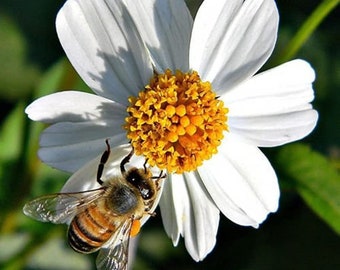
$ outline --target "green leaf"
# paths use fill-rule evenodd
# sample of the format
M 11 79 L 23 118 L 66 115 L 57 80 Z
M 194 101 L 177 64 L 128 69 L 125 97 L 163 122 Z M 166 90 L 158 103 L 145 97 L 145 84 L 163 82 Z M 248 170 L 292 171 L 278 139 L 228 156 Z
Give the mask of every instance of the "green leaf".
M 0 237 L 0 251 L 1 249 L 0 258 L 0 262 L 3 262 L 10 259 L 12 257 L 20 252 L 25 246 L 27 244 L 29 240 L 29 236 L 27 234 L 21 233 L 12 233 L 14 234 L 2 235 Z
M 58 61 L 45 72 L 42 77 L 41 81 L 36 90 L 36 97 L 40 97 L 46 95 L 56 92 L 61 86 L 63 80 L 66 75 L 67 71 L 68 63 L 64 58 Z
M 294 184 L 297 191 L 309 206 L 336 232 L 340 235 L 340 177 L 338 171 L 334 168 L 329 160 L 322 155 L 314 151 L 307 146 L 302 144 L 291 144 L 281 149 L 278 156 L 278 161 L 284 169 L 287 177 Z
M 21 142 L 24 131 L 24 116 L 23 112 L 24 108 L 22 103 L 19 103 L 6 118 L 0 130 L 0 161 L 6 161 L 15 159 L 19 156 L 21 148 Z
M 82 270 L 92 269 L 90 258 L 88 255 L 76 253 L 71 248 L 67 247 L 66 240 L 58 238 L 52 238 L 47 241 L 44 245 L 34 252 L 30 258 L 28 262 L 28 268 L 33 269 L 57 269 L 61 270 L 65 269 Z
M 63 58 L 57 62 L 46 72 L 44 74 L 41 81 L 37 88 L 36 95 L 37 98 L 59 91 L 70 90 L 70 89 L 75 90 L 83 91 L 92 92 L 85 83 L 84 83 L 66 58 Z
M 27 50 L 24 37 L 12 20 L 0 13 L 0 62 L 3 66 L 0 70 L 0 97 L 9 100 L 16 100 L 28 96 L 39 79 L 40 73 L 39 69 L 27 60 Z
M 10 218 L 12 210 L 16 208 L 23 196 L 22 196 L 30 182 L 30 174 L 27 170 L 27 162 L 25 139 L 28 128 L 24 113 L 24 106 L 23 102 L 19 102 L 16 106 L 8 115 L 5 119 L 3 125 L 0 130 L 0 189 L 0 203 L 1 207 L 0 214 L 0 224 L 6 223 L 4 216 L 6 211 Z M 16 198 L 14 202 L 12 198 Z

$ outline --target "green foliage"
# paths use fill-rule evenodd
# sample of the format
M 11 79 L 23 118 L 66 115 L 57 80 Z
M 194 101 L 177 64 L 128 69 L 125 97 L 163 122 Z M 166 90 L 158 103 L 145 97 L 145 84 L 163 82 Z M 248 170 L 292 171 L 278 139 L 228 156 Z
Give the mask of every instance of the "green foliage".
M 71 251 L 66 245 L 65 241 L 59 237 L 58 238 L 52 237 L 44 244 L 40 247 L 33 253 L 28 262 L 28 267 L 31 269 L 51 269 L 66 270 L 70 269 L 75 270 L 84 270 L 91 269 L 92 265 L 90 261 L 90 258 L 77 253 Z M 54 263 L 50 264 L 52 260 Z
M 12 233 L 14 234 L 1 235 L 0 238 L 0 248 L 2 251 L 0 255 L 0 262 L 4 262 L 4 261 L 8 260 L 19 253 L 24 247 L 28 242 L 30 238 L 28 234 L 18 233 Z
M 0 68 L 0 97 L 9 100 L 13 100 L 24 97 L 27 97 L 39 78 L 39 69 L 34 65 L 27 62 L 27 50 L 24 38 L 12 20 L 0 13 L 0 64 L 3 68 Z
M 302 144 L 292 144 L 281 149 L 276 161 L 283 166 L 286 177 L 292 182 L 296 189 L 309 206 L 335 230 L 340 235 L 340 176 L 338 171 L 332 165 L 326 157 L 314 151 L 309 147 Z
M 284 49 L 278 58 L 281 62 L 285 62 L 292 59 L 306 42 L 315 30 L 328 14 L 339 4 L 339 0 L 323 0 L 320 4 L 309 17 L 300 28 L 299 30 Z
M 3 214 L 10 205 L 10 200 L 14 198 L 12 197 L 17 195 L 17 191 L 14 187 L 18 184 L 14 182 L 18 179 L 21 183 L 21 175 L 16 172 L 18 172 L 17 168 L 23 165 L 22 150 L 22 146 L 21 142 L 25 134 L 24 130 L 24 126 L 23 103 L 17 105 L 14 109 L 8 116 L 0 130 L 0 182 L 1 186 L 0 193 L 0 202 L 3 206 L 0 212 L 0 225 L 3 218 Z
M 25 115 L 23 114 L 24 108 L 24 103 L 19 103 L 12 111 L 7 117 L 3 123 L 0 129 L 0 159 L 2 162 L 11 160 L 16 159 L 19 157 L 21 151 L 20 148 L 20 142 L 24 135 L 23 126 L 24 128 Z

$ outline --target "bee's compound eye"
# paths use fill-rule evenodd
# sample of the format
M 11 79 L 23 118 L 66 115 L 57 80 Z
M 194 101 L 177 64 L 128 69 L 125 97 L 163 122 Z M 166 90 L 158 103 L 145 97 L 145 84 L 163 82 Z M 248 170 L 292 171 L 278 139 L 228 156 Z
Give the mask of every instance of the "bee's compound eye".
M 126 180 L 138 189 L 141 195 L 144 200 L 150 199 L 154 194 L 149 184 L 143 177 L 146 177 L 137 169 L 131 169 L 128 173 L 126 177 Z
M 141 180 L 142 178 L 139 172 L 135 170 L 132 170 L 128 172 L 126 179 L 127 181 L 135 186 L 137 186 Z

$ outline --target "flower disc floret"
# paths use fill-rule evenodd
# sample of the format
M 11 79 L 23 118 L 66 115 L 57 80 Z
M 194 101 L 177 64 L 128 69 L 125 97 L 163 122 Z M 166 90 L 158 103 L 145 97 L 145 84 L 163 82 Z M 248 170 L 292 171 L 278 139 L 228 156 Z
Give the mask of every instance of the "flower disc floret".
M 138 97 L 129 98 L 130 105 L 127 109 L 129 115 L 126 119 L 125 129 L 136 154 L 145 156 L 151 166 L 156 166 L 171 173 L 181 173 L 194 170 L 202 164 L 204 160 L 210 159 L 213 154 L 217 153 L 217 148 L 223 138 L 223 134 L 227 129 L 227 117 L 228 109 L 224 107 L 224 102 L 218 99 L 209 82 L 203 82 L 196 71 L 184 73 L 178 70 L 174 73 L 169 70 L 162 74 L 155 74 L 143 91 L 139 92 Z

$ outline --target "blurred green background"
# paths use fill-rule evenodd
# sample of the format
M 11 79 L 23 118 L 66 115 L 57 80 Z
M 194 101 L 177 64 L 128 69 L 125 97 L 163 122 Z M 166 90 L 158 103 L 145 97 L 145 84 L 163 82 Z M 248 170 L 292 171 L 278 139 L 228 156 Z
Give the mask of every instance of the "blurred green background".
M 237 226 L 221 215 L 216 247 L 203 262 L 197 263 L 188 255 L 182 241 L 175 249 L 165 234 L 159 214 L 145 225 L 140 235 L 137 256 L 134 269 L 334 269 L 340 269 L 340 182 L 339 177 L 340 159 L 340 127 L 339 106 L 340 102 L 339 9 L 334 9 L 326 16 L 321 8 L 306 26 L 312 26 L 319 19 L 323 22 L 309 35 L 307 30 L 301 31 L 309 36 L 292 58 L 303 58 L 310 62 L 316 70 L 317 78 L 314 85 L 316 98 L 313 104 L 321 116 L 316 129 L 309 137 L 300 142 L 277 148 L 264 150 L 278 174 L 282 193 L 278 212 L 270 216 L 258 230 Z M 55 16 L 64 1 L 26 0 L 0 0 L 0 99 L 1 104 L 0 129 L 0 269 L 94 269 L 95 255 L 83 255 L 75 253 L 68 247 L 65 235 L 67 226 L 40 223 L 24 216 L 21 209 L 27 200 L 48 193 L 58 192 L 68 177 L 66 173 L 51 169 L 37 160 L 38 137 L 44 125 L 28 120 L 23 110 L 33 99 L 59 90 L 70 89 L 88 90 L 78 77 L 66 59 L 57 38 L 54 25 Z M 291 58 L 292 42 L 298 31 L 321 3 L 335 6 L 340 1 L 292 0 L 278 0 L 278 5 L 281 17 L 279 40 L 273 56 L 265 68 L 271 67 Z M 189 5 L 194 13 L 200 1 L 190 0 Z

